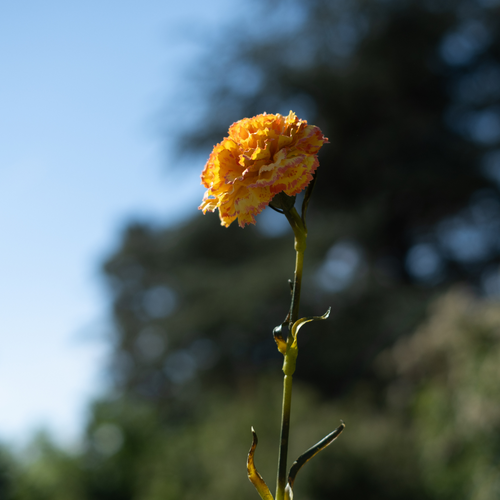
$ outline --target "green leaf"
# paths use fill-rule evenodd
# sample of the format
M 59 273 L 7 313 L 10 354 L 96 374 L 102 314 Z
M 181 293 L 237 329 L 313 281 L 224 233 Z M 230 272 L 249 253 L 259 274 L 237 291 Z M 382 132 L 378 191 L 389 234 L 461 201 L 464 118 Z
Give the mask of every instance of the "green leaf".
M 298 332 L 304 324 L 314 321 L 323 320 L 327 319 L 329 317 L 331 310 L 331 306 L 324 315 L 320 316 L 311 316 L 300 319 L 295 322 L 292 327 L 292 335 L 293 339 L 292 348 L 297 348 L 297 336 Z
M 290 469 L 287 488 L 290 491 L 288 499 L 293 500 L 293 485 L 297 474 L 304 464 L 329 445 L 341 434 L 345 427 L 345 423 L 341 421 L 341 425 L 331 433 L 305 452 L 295 461 Z
M 254 455 L 256 447 L 258 443 L 257 435 L 253 427 L 251 429 L 253 440 L 251 448 L 248 454 L 247 465 L 248 478 L 252 483 L 263 500 L 274 500 L 272 495 L 268 487 L 262 477 L 258 472 L 255 467 L 254 460 Z

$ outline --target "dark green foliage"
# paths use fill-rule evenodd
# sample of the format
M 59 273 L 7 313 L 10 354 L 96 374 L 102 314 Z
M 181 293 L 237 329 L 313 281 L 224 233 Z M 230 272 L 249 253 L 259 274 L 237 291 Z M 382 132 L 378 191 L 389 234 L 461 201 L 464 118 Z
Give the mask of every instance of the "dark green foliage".
M 18 468 L 12 456 L 7 452 L 6 448 L 2 446 L 0 449 L 0 498 L 7 500 L 13 500 L 13 492 L 16 475 Z
M 498 472 L 500 452 L 500 413 L 496 403 L 500 394 L 500 308 L 498 302 L 477 301 L 465 289 L 455 289 L 434 304 L 428 319 L 410 338 L 401 340 L 381 357 L 380 364 L 384 371 L 393 368 L 399 375 L 388 388 L 388 393 L 396 404 L 412 401 L 412 424 L 418 443 L 416 450 L 424 479 L 428 487 L 440 499 L 494 499 L 500 491 L 500 476 Z
M 273 3 L 257 2 L 247 28 L 228 29 L 213 47 L 214 56 L 196 69 L 206 113 L 192 122 L 177 140 L 179 149 L 194 153 L 221 140 L 232 121 L 266 111 L 288 113 L 290 108 L 322 129 L 332 142 L 321 150 L 317 181 L 309 210 L 301 315 L 321 315 L 332 305 L 330 320 L 308 325 L 300 332 L 290 462 L 345 420 L 347 427 L 341 437 L 302 469 L 296 483 L 296 498 L 393 499 L 498 499 L 493 471 L 498 465 L 499 417 L 487 404 L 488 396 L 498 402 L 498 370 L 492 369 L 499 344 L 496 326 L 469 315 L 454 324 L 452 311 L 433 312 L 436 335 L 441 321 L 462 334 L 445 338 L 442 345 L 418 342 L 421 358 L 401 347 L 424 319 L 429 303 L 451 284 L 464 280 L 480 292 L 492 292 L 499 255 L 500 200 L 494 179 L 499 173 L 500 28 L 498 7 L 470 0 L 452 2 L 291 0 Z M 281 357 L 272 338 L 272 329 L 286 319 L 294 260 L 291 231 L 279 231 L 271 238 L 273 223 L 264 212 L 254 227 L 222 229 L 216 214 L 200 216 L 179 227 L 153 228 L 146 223 L 129 225 L 120 247 L 104 264 L 116 327 L 109 371 L 116 396 L 94 404 L 84 450 L 71 456 L 41 446 L 47 472 L 37 476 L 40 464 L 33 462 L 15 500 L 58 498 L 66 491 L 68 500 L 252 499 L 256 495 L 246 478 L 245 457 L 251 442 L 250 425 L 254 425 L 260 438 L 255 463 L 273 491 L 278 435 Z M 475 391 L 489 412 L 485 420 L 464 428 Z M 58 486 L 46 482 L 52 473 L 61 478 Z M 484 362 L 491 372 L 488 376 L 481 372 Z
M 434 224 L 466 207 L 472 194 L 487 187 L 495 187 L 491 195 L 498 201 L 495 184 L 485 177 L 481 167 L 498 145 L 498 121 L 488 127 L 488 118 L 480 113 L 490 112 L 498 119 L 499 81 L 499 35 L 497 9 L 483 9 L 474 2 L 424 2 L 337 2 L 314 0 L 305 8 L 302 2 L 280 2 L 285 12 L 300 10 L 303 22 L 287 30 L 286 24 L 274 34 L 240 39 L 234 50 L 218 47 L 227 58 L 215 59 L 206 71 L 212 74 L 225 74 L 218 64 L 228 65 L 230 75 L 250 67 L 260 80 L 249 95 L 242 96 L 240 87 L 231 87 L 231 77 L 216 79 L 206 90 L 213 107 L 208 108 L 200 129 L 190 134 L 186 145 L 213 144 L 225 134 L 228 125 L 239 118 L 266 111 L 287 113 L 290 107 L 321 127 L 332 143 L 320 153 L 321 166 L 312 206 L 330 214 L 347 212 L 364 221 L 362 227 L 349 227 L 343 235 L 356 239 L 376 262 L 388 267 L 400 279 L 410 279 L 405 263 L 408 252 L 417 242 L 431 243 L 443 261 L 443 278 L 454 280 L 458 278 L 477 279 L 477 268 L 498 257 L 498 250 L 478 257 L 472 270 L 446 249 Z M 498 217 L 498 209 L 486 216 Z
M 318 315 L 333 305 L 331 320 L 310 326 L 302 333 L 296 378 L 321 391 L 324 397 L 356 398 L 370 395 L 365 412 L 379 414 L 383 437 L 371 451 L 349 451 L 356 441 L 347 431 L 333 448 L 340 447 L 345 455 L 342 478 L 330 483 L 317 477 L 309 486 L 317 496 L 332 496 L 336 488 L 353 498 L 423 498 L 429 494 L 419 472 L 393 474 L 400 461 L 404 472 L 417 467 L 413 437 L 406 444 L 390 435 L 401 436 L 410 416 L 387 409 L 385 392 L 388 382 L 373 371 L 373 362 L 381 351 L 415 329 L 423 317 L 429 300 L 455 280 L 465 279 L 476 285 L 499 253 L 486 247 L 470 255 L 454 244 L 471 223 L 469 213 L 483 211 L 483 220 L 500 219 L 497 188 L 481 166 L 497 143 L 476 125 L 478 113 L 495 105 L 499 95 L 467 82 L 489 65 L 500 69 L 496 40 L 499 32 L 493 13 L 474 4 L 405 2 L 313 2 L 281 2 L 275 7 L 290 19 L 300 11 L 299 21 L 273 29 L 233 34 L 234 44 L 221 43 L 213 51 L 219 54 L 198 71 L 213 76 L 200 91 L 210 105 L 199 129 L 193 123 L 180 143 L 191 149 L 220 141 L 232 121 L 264 111 L 287 113 L 290 108 L 322 128 L 332 143 L 321 150 L 317 182 L 308 217 L 309 234 L 301 315 Z M 124 235 L 123 245 L 104 267 L 112 286 L 117 327 L 112 374 L 120 391 L 154 406 L 166 427 L 189 423 L 197 428 L 207 419 L 203 411 L 220 386 L 228 397 L 248 390 L 259 376 L 279 378 L 280 357 L 271 338 L 272 328 L 283 321 L 290 303 L 287 281 L 293 273 L 292 233 L 268 239 L 257 227 L 221 229 L 216 214 L 197 218 L 180 227 L 154 230 L 145 224 L 131 226 Z M 416 257 L 424 244 L 431 252 L 436 264 L 428 268 Z M 460 36 L 475 49 L 468 55 L 457 40 Z M 256 19 L 265 12 L 265 5 L 256 7 Z M 476 230 L 486 232 L 492 226 L 477 224 Z M 381 453 L 392 466 L 381 463 L 377 455 Z M 271 15 L 266 23 L 269 28 L 277 20 Z M 360 383 L 368 392 L 359 394 Z M 441 289 L 428 287 L 441 282 Z

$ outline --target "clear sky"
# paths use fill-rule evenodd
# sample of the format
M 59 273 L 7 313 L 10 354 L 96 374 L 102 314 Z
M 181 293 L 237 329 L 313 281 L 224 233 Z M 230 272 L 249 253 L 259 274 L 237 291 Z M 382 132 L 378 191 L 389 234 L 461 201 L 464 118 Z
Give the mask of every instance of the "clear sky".
M 203 192 L 198 180 L 201 167 L 174 174 L 168 168 L 171 157 L 160 128 L 162 108 L 174 101 L 185 76 L 183 72 L 200 54 L 200 45 L 189 37 L 198 30 L 216 30 L 228 15 L 229 0 L 140 1 L 118 0 L 5 0 L 0 5 L 0 440 L 21 443 L 35 430 L 45 426 L 64 441 L 75 439 L 84 422 L 86 405 L 90 398 L 105 389 L 104 367 L 106 356 L 105 332 L 109 328 L 108 307 L 99 272 L 100 264 L 119 242 L 120 231 L 132 217 L 168 222 L 195 211 Z

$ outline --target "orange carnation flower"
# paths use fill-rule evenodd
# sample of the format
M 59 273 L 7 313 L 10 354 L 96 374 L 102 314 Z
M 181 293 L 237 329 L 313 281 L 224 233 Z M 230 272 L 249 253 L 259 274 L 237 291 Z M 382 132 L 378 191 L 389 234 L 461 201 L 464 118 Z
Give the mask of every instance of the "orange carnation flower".
M 266 207 L 275 195 L 283 191 L 290 196 L 298 194 L 309 184 L 318 165 L 317 153 L 323 144 L 329 142 L 317 126 L 307 125 L 307 121 L 299 119 L 291 110 L 287 117 L 277 114 L 263 114 L 250 118 L 245 118 L 233 124 L 229 129 L 229 136 L 215 146 L 201 175 L 202 183 L 207 189 L 199 209 L 212 212 L 218 208 L 222 225 L 227 227 L 237 218 L 240 226 L 255 222 L 255 216 Z

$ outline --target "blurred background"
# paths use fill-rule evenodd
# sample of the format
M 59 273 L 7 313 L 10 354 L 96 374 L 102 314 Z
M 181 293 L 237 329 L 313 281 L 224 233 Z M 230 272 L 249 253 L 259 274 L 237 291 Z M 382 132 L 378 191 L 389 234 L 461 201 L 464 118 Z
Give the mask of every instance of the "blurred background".
M 346 432 L 302 470 L 295 485 L 297 499 L 496 499 L 500 497 L 500 7 L 496 0 L 287 0 L 147 2 L 4 2 L 0 7 L 0 132 L 1 324 L 0 375 L 0 498 L 10 500 L 140 500 L 257 498 L 244 469 L 252 424 L 261 438 L 255 457 L 258 469 L 274 491 L 281 398 L 281 362 L 271 332 L 286 316 L 294 260 L 293 237 L 283 216 L 266 209 L 253 227 L 223 229 L 216 214 L 201 215 L 196 209 L 202 197 L 199 175 L 211 150 L 234 121 L 263 112 L 287 114 L 291 110 L 321 128 L 331 142 L 321 150 L 318 178 L 308 214 L 309 237 L 301 308 L 303 315 L 322 314 L 331 304 L 333 316 L 304 330 L 294 390 L 291 461 L 345 420 Z

